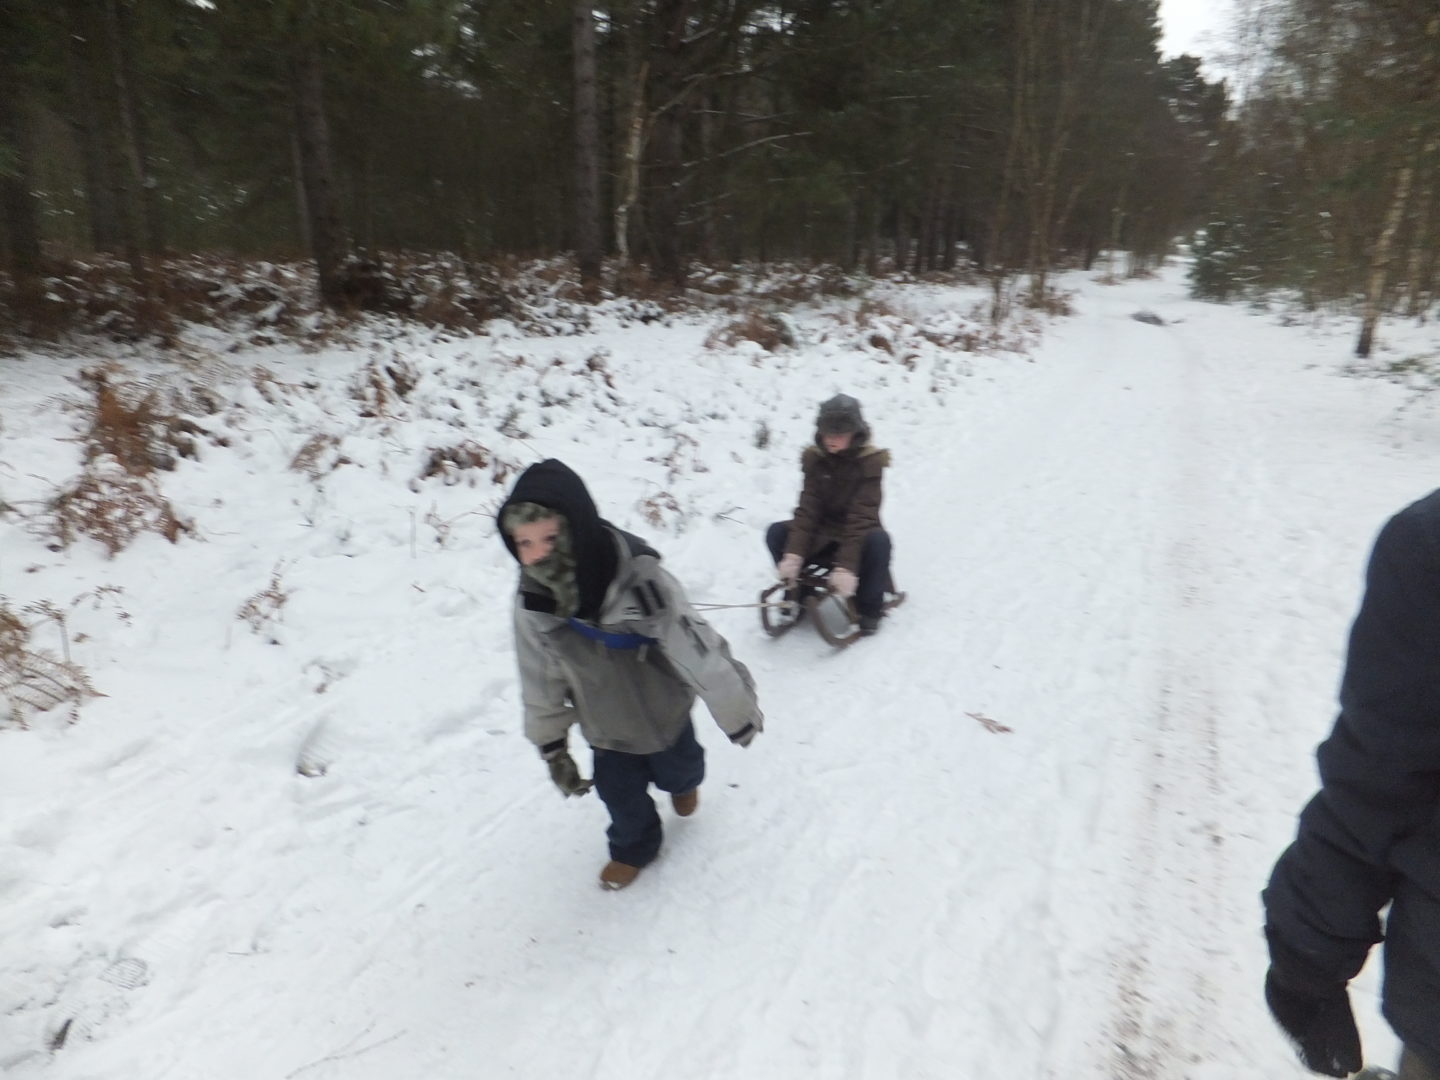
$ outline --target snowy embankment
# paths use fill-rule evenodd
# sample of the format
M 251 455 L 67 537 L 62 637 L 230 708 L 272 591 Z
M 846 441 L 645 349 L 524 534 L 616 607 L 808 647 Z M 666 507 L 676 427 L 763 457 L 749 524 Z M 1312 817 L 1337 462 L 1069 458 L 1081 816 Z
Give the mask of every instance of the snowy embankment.
M 538 1077 L 1171 1078 L 1302 1075 L 1262 1010 L 1258 891 L 1314 782 L 1310 751 L 1325 732 L 1367 546 L 1386 515 L 1436 485 L 1434 426 L 1391 384 L 1342 378 L 1350 328 L 1296 328 L 1244 310 L 1189 302 L 1174 267 L 1157 280 L 1110 287 L 1073 276 L 1075 313 L 1010 344 L 973 350 L 978 292 L 919 285 L 791 312 L 794 348 L 706 343 L 727 317 L 674 316 L 643 323 L 606 315 L 543 335 L 500 322 L 485 337 L 377 336 L 353 350 L 220 352 L 193 366 L 118 354 L 108 382 L 180 393 L 199 454 L 158 475 L 159 490 L 191 528 L 174 544 L 148 533 L 111 559 L 91 540 L 56 550 L 40 505 L 80 474 L 93 392 L 74 377 L 100 359 L 25 358 L 0 370 L 0 559 L 0 596 L 33 627 L 31 647 L 70 655 L 101 695 L 0 731 L 0 1067 L 18 1077 L 244 1080 Z M 876 638 L 836 655 L 805 629 L 771 642 L 751 609 L 712 616 L 758 679 L 768 728 L 747 752 L 734 748 L 696 711 L 711 767 L 699 815 L 667 824 L 664 856 L 625 894 L 602 894 L 604 807 L 559 798 L 520 731 L 508 613 L 514 573 L 489 517 L 517 468 L 554 455 L 582 473 L 607 517 L 653 540 L 698 603 L 747 604 L 769 580 L 763 526 L 790 513 L 815 404 L 836 390 L 856 394 L 893 459 L 884 511 L 907 601 Z M 1392 1055 L 1369 971 L 1356 986 L 1372 1058 Z

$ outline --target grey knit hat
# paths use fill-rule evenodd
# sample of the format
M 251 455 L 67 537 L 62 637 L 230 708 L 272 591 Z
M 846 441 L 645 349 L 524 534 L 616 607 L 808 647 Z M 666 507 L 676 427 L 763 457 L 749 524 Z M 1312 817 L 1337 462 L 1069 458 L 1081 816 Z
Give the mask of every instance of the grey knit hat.
M 820 405 L 816 423 L 817 431 L 820 435 L 854 434 L 865 430 L 860 404 L 857 399 L 842 393 L 827 400 Z

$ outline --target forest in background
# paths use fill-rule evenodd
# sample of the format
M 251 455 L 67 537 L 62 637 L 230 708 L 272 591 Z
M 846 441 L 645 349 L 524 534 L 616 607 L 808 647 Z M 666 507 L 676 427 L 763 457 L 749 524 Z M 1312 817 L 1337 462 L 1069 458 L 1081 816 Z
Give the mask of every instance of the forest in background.
M 1440 156 L 1440 16 L 1431 0 L 1253 0 L 1236 30 L 1246 85 L 1207 78 L 1197 57 L 1161 58 L 1156 0 L 268 0 L 7 0 L 0 8 L 0 207 L 7 272 L 0 318 L 37 327 L 63 325 L 71 294 L 47 283 L 103 265 L 137 303 L 162 306 L 184 257 L 309 262 L 321 304 L 331 309 L 396 308 L 396 269 L 428 253 L 464 268 L 566 254 L 580 290 L 684 289 L 694 266 L 789 260 L 868 272 L 981 272 L 995 284 L 997 319 L 1008 296 L 1046 305 L 1052 271 L 1112 255 L 1117 273 L 1142 273 L 1191 236 L 1196 294 L 1218 300 L 1283 290 L 1308 305 L 1354 305 L 1372 323 L 1387 308 L 1420 315 L 1434 302 Z

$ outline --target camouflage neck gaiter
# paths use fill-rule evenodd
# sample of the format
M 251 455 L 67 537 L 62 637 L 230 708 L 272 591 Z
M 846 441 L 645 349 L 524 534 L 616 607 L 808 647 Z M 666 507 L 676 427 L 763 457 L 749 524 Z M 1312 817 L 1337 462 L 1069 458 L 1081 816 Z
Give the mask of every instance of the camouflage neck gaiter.
M 513 503 L 505 509 L 501 525 L 511 536 L 518 525 L 553 519 L 557 524 L 556 544 L 550 555 L 529 566 L 522 566 L 522 572 L 533 581 L 547 589 L 555 598 L 557 615 L 566 619 L 575 614 L 579 606 L 579 589 L 570 531 L 565 517 L 554 510 L 535 503 Z

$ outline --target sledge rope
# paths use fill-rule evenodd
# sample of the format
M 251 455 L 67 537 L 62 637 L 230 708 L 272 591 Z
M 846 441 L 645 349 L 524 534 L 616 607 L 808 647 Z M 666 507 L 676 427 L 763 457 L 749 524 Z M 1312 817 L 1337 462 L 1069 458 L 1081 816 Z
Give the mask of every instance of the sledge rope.
M 787 607 L 797 603 L 796 601 L 772 601 L 763 602 L 736 604 L 719 604 L 693 603 L 691 606 L 698 611 L 716 610 L 776 608 Z

